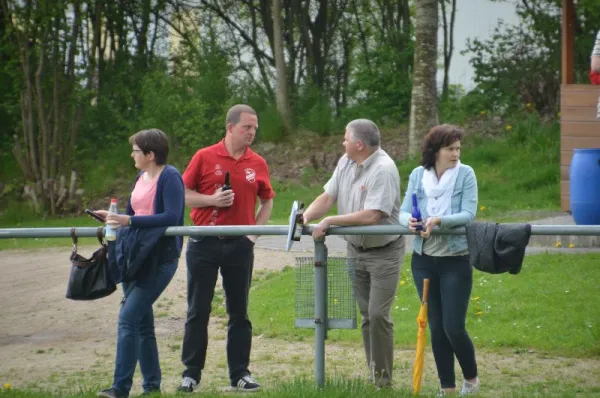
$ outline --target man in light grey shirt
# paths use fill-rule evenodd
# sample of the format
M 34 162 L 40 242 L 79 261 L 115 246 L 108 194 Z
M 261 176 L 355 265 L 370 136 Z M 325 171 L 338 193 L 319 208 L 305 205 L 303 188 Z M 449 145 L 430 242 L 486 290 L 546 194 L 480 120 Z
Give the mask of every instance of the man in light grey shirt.
M 398 216 L 401 202 L 399 173 L 393 160 L 380 147 L 380 133 L 375 123 L 366 119 L 357 119 L 347 125 L 344 139 L 345 155 L 341 157 L 331 178 L 324 187 L 325 192 L 316 198 L 304 212 L 304 223 L 323 217 L 337 201 L 338 215 L 326 217 L 314 228 L 313 235 L 314 239 L 322 239 L 330 226 L 373 225 L 399 225 Z M 367 362 L 373 383 L 381 387 L 391 387 L 393 362 L 393 324 L 390 311 L 397 287 L 404 254 L 404 237 L 399 235 L 347 235 L 348 264 L 358 305 L 363 319 L 361 327 Z

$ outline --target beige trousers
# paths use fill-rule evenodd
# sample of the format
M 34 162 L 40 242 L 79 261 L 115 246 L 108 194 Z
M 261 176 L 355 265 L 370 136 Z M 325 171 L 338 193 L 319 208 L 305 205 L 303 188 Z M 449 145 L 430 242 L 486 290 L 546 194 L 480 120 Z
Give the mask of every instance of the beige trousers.
M 365 352 L 371 379 L 377 386 L 386 387 L 391 386 L 392 378 L 394 343 L 393 332 L 393 323 L 391 315 L 391 306 L 394 300 L 405 250 L 404 237 L 400 237 L 399 239 L 381 248 L 363 251 L 349 243 L 348 248 L 347 263 L 357 302 L 362 318 L 362 323 L 361 327 Z

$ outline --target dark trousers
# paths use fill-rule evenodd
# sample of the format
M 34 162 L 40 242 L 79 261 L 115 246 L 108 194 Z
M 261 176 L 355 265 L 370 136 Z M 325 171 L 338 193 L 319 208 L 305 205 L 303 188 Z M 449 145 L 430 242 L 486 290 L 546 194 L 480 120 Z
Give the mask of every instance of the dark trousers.
M 418 290 L 419 297 L 422 297 L 423 279 L 429 278 L 430 282 L 428 302 L 428 317 L 431 336 L 432 348 L 442 389 L 456 387 L 454 367 L 454 355 L 457 358 L 465 379 L 474 379 L 477 375 L 477 368 L 474 347 L 465 327 L 466 317 L 473 281 L 473 272 L 468 260 L 468 256 L 435 257 L 413 253 L 411 262 L 414 281 Z
M 226 309 L 228 314 L 227 357 L 231 382 L 235 383 L 239 378 L 250 374 L 248 367 L 251 348 L 252 326 L 248 316 L 248 300 L 253 268 L 253 244 L 247 237 L 234 237 L 222 239 L 208 236 L 189 240 L 186 257 L 188 282 L 187 287 L 188 310 L 182 350 L 182 362 L 186 367 L 182 377 L 190 377 L 200 382 L 201 372 L 205 365 L 208 342 L 208 326 L 215 286 L 220 268 L 226 300 Z

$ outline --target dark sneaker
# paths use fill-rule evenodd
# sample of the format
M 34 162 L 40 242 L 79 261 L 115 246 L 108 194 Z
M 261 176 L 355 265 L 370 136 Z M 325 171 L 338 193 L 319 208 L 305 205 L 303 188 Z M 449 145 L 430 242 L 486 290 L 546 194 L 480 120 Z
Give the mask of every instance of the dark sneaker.
M 98 398 L 99 397 L 116 398 L 127 398 L 128 394 L 123 393 L 118 390 L 114 388 L 110 388 L 108 389 L 104 389 L 97 393 Z
M 177 389 L 178 392 L 193 393 L 196 387 L 197 387 L 198 383 L 197 381 L 190 377 L 183 377 L 182 381 L 180 385 Z
M 249 374 L 240 378 L 236 383 L 232 383 L 232 387 L 236 388 L 237 391 L 244 392 L 255 392 L 260 390 L 261 388 L 260 384 L 252 377 Z

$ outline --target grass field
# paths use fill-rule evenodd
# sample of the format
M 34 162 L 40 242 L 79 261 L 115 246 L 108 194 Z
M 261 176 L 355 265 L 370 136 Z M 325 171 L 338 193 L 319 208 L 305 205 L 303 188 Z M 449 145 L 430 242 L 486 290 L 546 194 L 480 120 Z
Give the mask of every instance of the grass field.
M 480 396 L 539 396 L 590 397 L 600 395 L 600 380 L 594 376 L 600 374 L 600 312 L 597 281 L 600 277 L 600 254 L 541 254 L 527 256 L 520 275 L 490 275 L 475 271 L 473 292 L 469 310 L 467 327 L 476 347 L 482 381 L 484 388 Z M 255 343 L 272 348 L 265 352 L 260 349 L 253 354 L 252 365 L 267 388 L 256 396 L 273 397 L 392 397 L 412 395 L 409 380 L 416 333 L 415 319 L 419 304 L 407 259 L 404 266 L 392 312 L 395 326 L 395 389 L 391 391 L 377 391 L 360 376 L 363 365 L 359 330 L 329 330 L 327 344 L 327 386 L 322 391 L 315 388 L 313 376 L 313 330 L 293 328 L 294 312 L 295 271 L 290 266 L 281 271 L 258 275 L 253 286 L 250 308 Z M 93 352 L 98 357 L 93 368 L 86 371 L 54 374 L 47 380 L 32 378 L 28 388 L 1 391 L 1 397 L 56 397 L 60 396 L 91 397 L 111 376 L 113 361 L 112 353 Z M 181 368 L 179 361 L 181 335 L 176 335 L 159 342 L 166 392 L 173 391 Z M 221 334 L 226 333 L 226 317 L 223 309 L 222 290 L 218 289 L 213 311 Z M 227 396 L 210 372 L 201 391 L 202 396 Z M 426 396 L 435 392 L 436 382 L 432 358 L 429 354 L 423 392 Z M 172 305 L 162 305 L 170 299 L 157 302 L 161 319 L 180 316 L 170 312 Z M 225 369 L 224 357 L 211 366 L 212 372 Z M 11 382 L 0 375 L 0 383 Z M 49 352 L 39 355 L 58 355 L 62 354 Z
M 567 254 L 542 254 L 526 256 L 520 275 L 505 274 L 493 275 L 476 271 L 468 319 L 468 328 L 477 344 L 491 349 L 525 351 L 533 347 L 550 355 L 578 357 L 600 357 L 600 307 L 591 303 L 599 304 L 597 282 L 600 278 L 600 254 L 571 255 Z M 254 292 L 250 310 L 252 318 L 262 320 L 259 324 L 264 326 L 256 330 L 257 334 L 294 341 L 311 340 L 313 331 L 294 328 L 294 295 L 290 294 L 295 288 L 295 269 L 289 268 L 260 284 Z M 392 313 L 396 328 L 396 343 L 398 347 L 407 348 L 414 345 L 414 318 L 420 306 L 412 278 L 408 257 L 403 268 L 395 302 L 392 307 Z M 333 342 L 358 343 L 362 340 L 357 332 L 345 330 L 332 330 L 327 337 Z
M 328 381 L 323 388 L 316 388 L 313 382 L 305 379 L 289 382 L 279 383 L 277 387 L 252 394 L 253 397 L 277 398 L 311 398 L 316 397 L 333 398 L 398 397 L 414 397 L 413 393 L 408 389 L 401 390 L 397 389 L 389 390 L 376 389 L 368 383 L 340 378 L 335 380 Z M 480 397 L 512 397 L 516 398 L 541 397 L 596 397 L 600 391 L 588 392 L 574 389 L 571 393 L 557 388 L 552 392 L 548 392 L 548 388 L 556 387 L 541 383 L 532 383 L 518 390 L 505 394 L 498 393 L 490 394 L 481 393 L 473 396 Z M 84 391 L 78 394 L 54 395 L 49 393 L 13 391 L 0 392 L 2 397 L 19 398 L 43 398 L 50 397 L 55 398 L 59 396 L 63 398 L 89 398 L 96 397 L 96 390 Z M 190 394 L 194 397 L 199 396 L 209 398 L 239 396 L 247 396 L 248 394 L 233 393 L 216 390 L 205 390 L 200 393 Z M 154 394 L 149 397 L 176 397 L 191 396 L 187 394 Z M 425 393 L 420 396 L 435 396 L 435 394 Z

